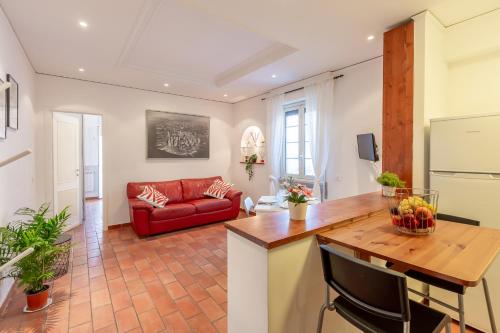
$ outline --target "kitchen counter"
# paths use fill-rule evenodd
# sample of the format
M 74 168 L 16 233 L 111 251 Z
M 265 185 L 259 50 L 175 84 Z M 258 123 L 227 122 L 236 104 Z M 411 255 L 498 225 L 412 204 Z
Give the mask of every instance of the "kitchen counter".
M 324 283 L 319 250 L 316 235 L 323 232 L 343 227 L 357 221 L 363 220 L 388 210 L 388 201 L 377 192 L 328 201 L 315 205 L 308 206 L 307 219 L 303 221 L 289 221 L 289 211 L 264 214 L 226 223 L 228 246 L 228 333 L 294 333 L 315 332 L 318 312 L 324 298 Z M 334 314 L 325 315 L 324 332 L 358 332 L 351 326 Z
M 243 219 L 226 222 L 225 227 L 229 230 L 267 249 L 272 249 L 331 229 L 336 226 L 366 218 L 379 211 L 388 209 L 388 199 L 381 196 L 380 192 L 375 192 L 336 200 L 326 201 L 317 205 L 310 205 L 308 209 L 306 221 L 290 221 L 288 211 L 259 215 Z

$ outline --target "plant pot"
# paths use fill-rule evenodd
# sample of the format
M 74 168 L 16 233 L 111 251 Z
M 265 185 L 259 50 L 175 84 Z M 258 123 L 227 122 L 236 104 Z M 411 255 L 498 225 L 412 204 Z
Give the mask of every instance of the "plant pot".
M 308 203 L 299 203 L 297 204 L 292 202 L 288 202 L 289 213 L 291 221 L 292 220 L 305 220 L 307 211 Z
M 31 312 L 40 310 L 44 308 L 48 305 L 49 295 L 49 287 L 48 285 L 44 285 L 44 289 L 43 290 L 33 294 L 30 294 L 26 293 L 27 301 L 27 311 Z
M 396 187 L 386 186 L 382 186 L 382 195 L 386 197 L 394 197 L 396 192 Z

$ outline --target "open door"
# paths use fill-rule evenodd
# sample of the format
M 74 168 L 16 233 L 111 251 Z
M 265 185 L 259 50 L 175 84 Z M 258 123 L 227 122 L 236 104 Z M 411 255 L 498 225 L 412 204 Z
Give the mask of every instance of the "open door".
M 58 212 L 68 205 L 71 215 L 66 228 L 70 229 L 80 224 L 82 220 L 82 189 L 80 173 L 82 150 L 81 136 L 82 120 L 82 116 L 78 114 L 73 115 L 71 114 L 54 112 L 53 117 L 53 156 L 54 178 L 54 211 Z

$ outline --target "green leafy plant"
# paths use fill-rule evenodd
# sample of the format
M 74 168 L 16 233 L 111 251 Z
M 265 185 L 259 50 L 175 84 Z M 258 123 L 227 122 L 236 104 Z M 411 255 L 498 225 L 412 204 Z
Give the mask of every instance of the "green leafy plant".
M 256 154 L 252 154 L 246 159 L 245 164 L 245 170 L 248 175 L 249 179 L 249 181 L 253 178 L 254 174 L 254 165 L 257 161 L 258 157 Z
M 383 172 L 377 179 L 377 182 L 382 185 L 384 186 L 395 187 L 403 187 L 405 186 L 405 182 L 401 180 L 397 174 L 391 172 L 385 171 L 387 172 Z
M 9 231 L 2 233 L 9 236 L 8 246 L 16 253 L 20 253 L 29 248 L 33 248 L 33 252 L 16 263 L 13 270 L 9 274 L 10 277 L 17 278 L 19 286 L 24 288 L 26 294 L 34 294 L 46 289 L 44 282 L 55 276 L 52 268 L 55 260 L 59 254 L 67 250 L 66 246 L 55 246 L 54 243 L 62 232 L 66 222 L 70 216 L 67 207 L 57 214 L 50 218 L 46 216 L 48 209 L 48 204 L 44 204 L 37 211 L 27 208 L 22 208 L 15 213 L 19 216 L 28 217 L 28 219 L 9 224 L 6 228 Z

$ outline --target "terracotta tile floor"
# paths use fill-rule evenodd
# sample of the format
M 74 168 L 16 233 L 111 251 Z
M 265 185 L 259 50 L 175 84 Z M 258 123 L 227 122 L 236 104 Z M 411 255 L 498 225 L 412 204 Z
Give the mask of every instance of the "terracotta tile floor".
M 227 303 L 226 288 L 227 274 L 225 229 L 221 223 L 143 239 L 139 239 L 128 226 L 102 233 L 101 200 L 92 200 L 86 204 L 87 221 L 72 231 L 73 239 L 73 249 L 70 272 L 52 283 L 52 297 L 55 303 L 47 309 L 33 314 L 21 313 L 26 301 L 22 291 L 15 288 L 0 311 L 0 332 L 197 332 L 226 332 L 226 321 Z

